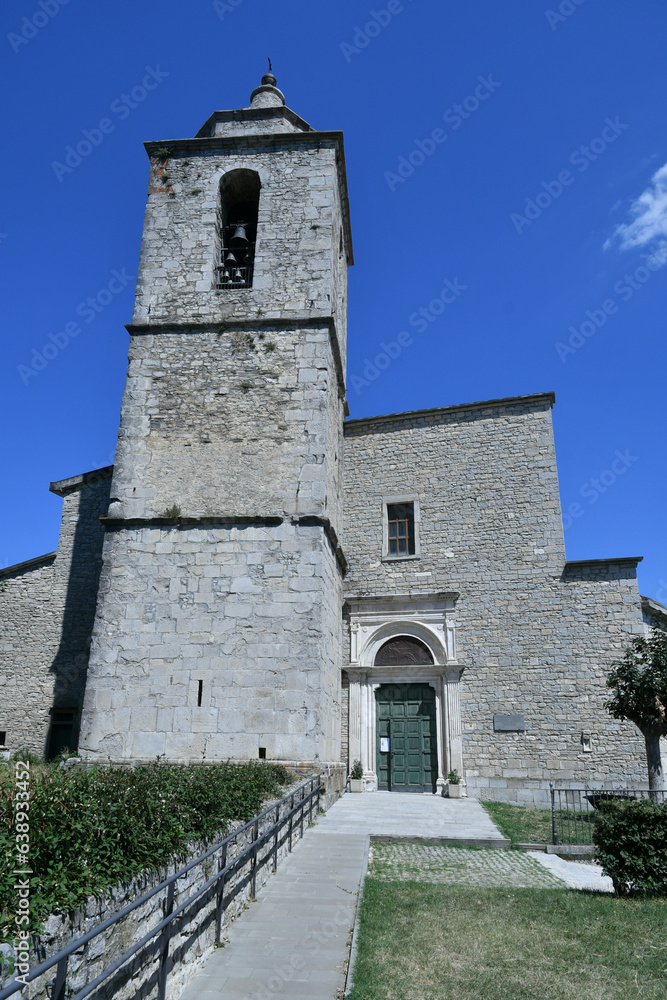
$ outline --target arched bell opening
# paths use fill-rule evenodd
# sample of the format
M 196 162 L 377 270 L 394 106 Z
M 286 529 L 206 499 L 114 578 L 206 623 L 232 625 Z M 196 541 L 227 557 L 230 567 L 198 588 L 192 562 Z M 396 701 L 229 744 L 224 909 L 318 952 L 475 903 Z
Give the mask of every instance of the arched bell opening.
M 228 172 L 221 177 L 218 216 L 219 253 L 216 268 L 216 288 L 247 288 L 252 287 L 260 191 L 261 186 L 259 176 L 254 170 L 237 169 Z

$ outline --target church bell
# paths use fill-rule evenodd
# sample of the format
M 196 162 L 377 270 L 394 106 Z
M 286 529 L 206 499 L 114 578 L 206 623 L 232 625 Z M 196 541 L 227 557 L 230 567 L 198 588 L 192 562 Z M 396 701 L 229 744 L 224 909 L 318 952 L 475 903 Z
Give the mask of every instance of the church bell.
M 245 223 L 235 224 L 235 230 L 230 240 L 230 247 L 234 249 L 244 249 L 249 246 L 249 241 L 246 234 Z

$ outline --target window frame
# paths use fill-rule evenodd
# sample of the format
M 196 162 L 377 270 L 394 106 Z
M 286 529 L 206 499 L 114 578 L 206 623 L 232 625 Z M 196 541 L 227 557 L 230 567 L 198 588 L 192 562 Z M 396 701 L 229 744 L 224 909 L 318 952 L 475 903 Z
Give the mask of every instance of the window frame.
M 421 554 L 420 547 L 420 528 L 421 522 L 419 498 L 413 494 L 403 494 L 399 495 L 383 496 L 382 501 L 382 553 L 381 558 L 382 562 L 399 562 L 419 559 Z M 415 550 L 413 554 L 389 554 L 389 548 L 388 507 L 395 504 L 412 504 L 414 519 L 414 546 Z

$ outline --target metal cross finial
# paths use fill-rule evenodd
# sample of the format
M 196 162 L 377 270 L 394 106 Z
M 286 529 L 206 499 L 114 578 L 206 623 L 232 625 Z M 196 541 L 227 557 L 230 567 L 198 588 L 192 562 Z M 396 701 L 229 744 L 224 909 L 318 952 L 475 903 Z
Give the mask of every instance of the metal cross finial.
M 269 68 L 269 72 L 272 72 L 272 69 L 271 60 L 269 56 L 268 60 Z

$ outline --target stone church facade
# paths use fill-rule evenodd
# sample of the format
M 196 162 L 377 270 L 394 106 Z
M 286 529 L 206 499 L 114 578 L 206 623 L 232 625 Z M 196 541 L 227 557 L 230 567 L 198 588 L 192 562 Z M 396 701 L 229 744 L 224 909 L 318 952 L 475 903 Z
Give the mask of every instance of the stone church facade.
M 50 484 L 64 502 L 59 551 L 1 571 L 0 736 L 10 750 L 25 747 L 51 756 L 67 744 L 88 761 L 263 759 L 297 763 L 362 764 L 365 788 L 441 792 L 455 769 L 469 794 L 528 802 L 542 799 L 550 781 L 615 786 L 645 780 L 643 743 L 634 726 L 611 719 L 603 708 L 608 667 L 661 607 L 638 596 L 635 558 L 566 561 L 551 420 L 553 393 L 539 394 L 361 419 L 346 419 L 345 382 L 347 267 L 353 262 L 342 133 L 316 131 L 286 107 L 270 73 L 244 109 L 214 113 L 194 139 L 147 143 L 150 178 L 115 466 Z

